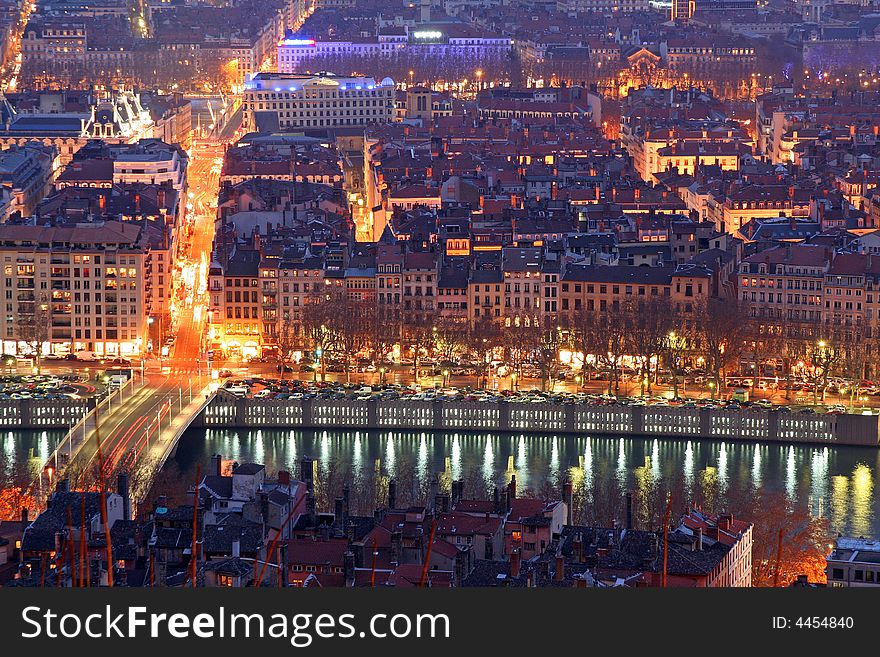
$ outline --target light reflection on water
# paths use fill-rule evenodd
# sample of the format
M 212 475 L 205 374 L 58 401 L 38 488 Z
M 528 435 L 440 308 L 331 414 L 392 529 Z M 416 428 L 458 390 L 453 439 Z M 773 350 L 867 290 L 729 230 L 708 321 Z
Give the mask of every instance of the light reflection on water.
M 492 486 L 505 486 L 515 474 L 518 494 L 558 495 L 564 478 L 572 480 L 576 507 L 593 511 L 597 519 L 620 518 L 625 492 L 633 491 L 637 506 L 634 513 L 647 521 L 658 516 L 657 502 L 668 491 L 708 508 L 732 506 L 761 488 L 786 495 L 815 514 L 828 517 L 832 530 L 851 535 L 880 536 L 880 501 L 874 491 L 880 467 L 880 450 L 862 448 L 674 440 L 466 433 L 257 430 L 213 430 L 192 430 L 185 435 L 175 457 L 184 481 L 191 481 L 197 462 L 204 470 L 212 454 L 219 453 L 229 460 L 265 462 L 270 472 L 283 468 L 299 474 L 298 459 L 307 456 L 319 459 L 316 475 L 341 487 L 343 480 L 367 480 L 381 474 L 398 476 L 400 493 L 416 498 L 427 489 L 431 473 L 442 473 L 440 484 L 446 488 L 453 479 L 464 479 L 466 495 L 490 495 Z M 0 432 L 0 485 L 26 480 L 44 464 L 61 432 Z M 377 483 L 372 489 L 380 496 L 385 489 Z
M 187 432 L 177 453 L 177 464 L 186 471 L 207 460 L 211 453 L 221 450 L 226 458 L 264 462 L 271 472 L 282 467 L 298 473 L 297 458 L 309 455 L 320 459 L 319 475 L 328 476 L 330 466 L 356 480 L 382 474 L 413 480 L 398 488 L 414 492 L 427 490 L 431 473 L 441 474 L 441 488 L 456 478 L 465 480 L 467 494 L 489 496 L 493 486 L 505 486 L 515 474 L 518 494 L 554 494 L 566 478 L 573 482 L 576 506 L 594 510 L 597 516 L 618 517 L 626 491 L 633 491 L 640 507 L 635 512 L 648 522 L 659 513 L 651 498 L 664 498 L 667 490 L 710 509 L 731 508 L 760 488 L 777 492 L 810 509 L 812 514 L 827 516 L 833 531 L 857 535 L 880 535 L 880 503 L 873 493 L 880 466 L 880 451 L 861 448 L 673 440 L 463 433 L 332 431 L 239 431 L 209 430 Z

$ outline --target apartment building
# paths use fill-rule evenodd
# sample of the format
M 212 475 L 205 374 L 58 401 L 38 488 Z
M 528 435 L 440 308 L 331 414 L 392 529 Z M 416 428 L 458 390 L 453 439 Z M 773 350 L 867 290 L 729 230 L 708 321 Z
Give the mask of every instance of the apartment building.
M 502 250 L 502 268 L 504 280 L 504 326 L 536 326 L 540 324 L 542 283 L 542 250 L 537 247 L 519 248 L 509 247 Z
M 826 574 L 829 587 L 880 587 L 880 542 L 865 538 L 839 537 L 836 542 L 835 548 L 827 558 Z
M 776 247 L 746 258 L 739 265 L 739 292 L 741 300 L 749 305 L 752 316 L 767 319 L 766 325 L 775 331 L 793 338 L 811 339 L 819 336 L 823 312 L 824 300 L 823 291 L 827 272 L 831 266 L 833 254 L 827 247 L 807 244 L 798 244 Z
M 93 351 L 98 354 L 131 356 L 143 353 L 147 346 L 147 319 L 152 289 L 150 274 L 149 252 L 141 224 L 108 221 L 50 226 L 2 224 L 0 228 L 0 255 L 3 267 L 0 288 L 5 310 L 2 337 L 4 353 L 15 353 L 28 349 L 21 341 L 40 342 L 43 353 L 65 354 L 82 350 Z
M 252 130 L 257 129 L 257 118 L 273 115 L 272 124 L 283 130 L 294 128 L 327 128 L 347 126 L 361 126 L 377 123 L 387 123 L 393 121 L 394 105 L 394 81 L 387 77 L 378 83 L 372 78 L 355 76 L 346 77 L 325 73 L 310 75 L 260 72 L 245 85 L 243 109 L 245 125 Z
M 10 214 L 17 212 L 23 217 L 29 216 L 50 189 L 52 178 L 59 165 L 58 153 L 53 146 L 45 146 L 38 142 L 29 142 L 22 146 L 12 146 L 0 152 L 0 185 L 11 192 L 11 202 L 8 212 Z
M 794 221 L 798 218 L 810 217 L 810 190 L 795 186 L 775 185 L 758 185 L 744 184 L 736 186 L 728 192 L 721 206 L 721 224 L 715 227 L 722 232 L 735 233 L 745 224 L 754 219 L 780 217 L 788 217 Z
M 230 356 L 253 357 L 260 355 L 261 331 L 263 327 L 262 310 L 262 291 L 259 286 L 261 253 L 257 250 L 242 250 L 235 251 L 225 268 L 212 266 L 209 272 L 209 292 L 211 299 L 211 323 L 210 336 L 213 346 L 221 348 Z
M 434 312 L 437 295 L 437 254 L 430 252 L 412 252 L 405 255 L 402 271 L 403 295 L 403 312 Z
M 581 311 L 594 312 L 616 311 L 631 302 L 648 301 L 653 298 L 668 298 L 678 313 L 686 314 L 692 312 L 711 296 L 711 273 L 705 268 L 692 265 L 647 267 L 625 265 L 611 266 L 574 265 L 567 268 L 562 277 L 560 288 L 561 315 L 572 317 Z
M 504 308 L 504 294 L 503 289 L 504 281 L 503 272 L 495 267 L 490 269 L 476 269 L 471 272 L 468 282 L 468 294 L 467 305 L 469 312 L 469 321 L 473 323 L 478 322 L 487 318 L 499 322 Z
M 186 185 L 187 156 L 179 147 L 167 144 L 159 140 L 145 139 L 136 144 L 110 149 L 113 161 L 113 183 L 141 183 L 153 185 L 170 184 L 177 192 L 184 192 Z

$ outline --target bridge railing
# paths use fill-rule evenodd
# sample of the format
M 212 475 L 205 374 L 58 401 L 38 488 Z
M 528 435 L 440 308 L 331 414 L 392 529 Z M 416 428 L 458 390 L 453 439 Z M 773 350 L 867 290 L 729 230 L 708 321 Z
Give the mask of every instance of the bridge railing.
M 58 443 L 32 485 L 32 491 L 41 501 L 51 489 L 52 481 L 61 477 L 68 464 L 74 460 L 79 452 L 86 443 L 90 432 L 96 428 L 97 417 L 105 411 L 112 412 L 113 406 L 122 402 L 126 394 L 133 394 L 134 376 L 99 401 L 92 409 L 70 428 L 62 440 Z M 76 445 L 77 436 L 82 437 Z

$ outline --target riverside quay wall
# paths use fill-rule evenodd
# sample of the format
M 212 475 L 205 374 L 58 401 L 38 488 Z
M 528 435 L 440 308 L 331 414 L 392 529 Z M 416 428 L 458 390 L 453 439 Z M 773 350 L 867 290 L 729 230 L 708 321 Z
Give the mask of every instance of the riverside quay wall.
M 724 409 L 534 403 L 377 400 L 271 400 L 247 399 L 220 391 L 191 425 L 199 427 L 408 430 L 445 431 L 449 430 L 547 433 L 562 434 L 686 438 L 717 440 L 769 441 L 791 443 L 878 446 L 878 415 L 797 413 L 768 409 Z
M 68 429 L 79 422 L 95 405 L 95 399 L 69 399 L 43 400 L 37 399 L 3 400 L 0 404 L 0 428 L 9 430 L 24 429 L 32 430 L 61 429 Z

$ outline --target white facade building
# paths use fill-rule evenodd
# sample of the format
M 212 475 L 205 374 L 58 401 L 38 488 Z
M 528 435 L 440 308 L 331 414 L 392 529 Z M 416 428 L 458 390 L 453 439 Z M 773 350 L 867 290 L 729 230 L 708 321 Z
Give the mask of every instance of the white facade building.
M 253 130 L 256 126 L 255 115 L 263 112 L 276 113 L 280 129 L 322 128 L 344 126 L 361 126 L 370 124 L 392 122 L 394 109 L 394 81 L 386 77 L 379 83 L 369 77 L 343 77 L 328 73 L 313 75 L 300 75 L 281 73 L 259 73 L 245 86 L 244 119 L 247 128 Z

